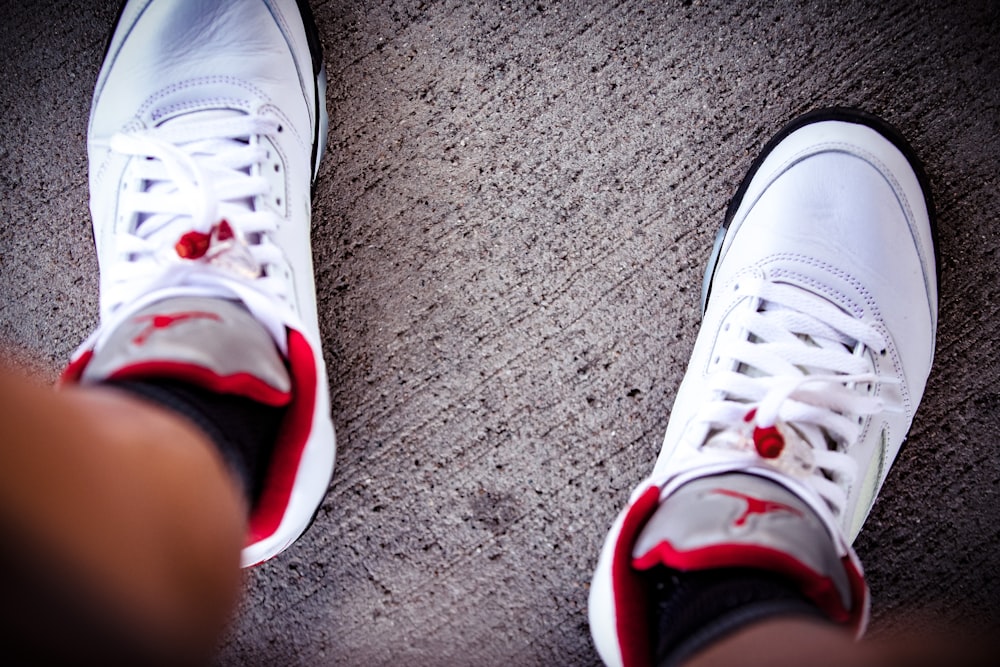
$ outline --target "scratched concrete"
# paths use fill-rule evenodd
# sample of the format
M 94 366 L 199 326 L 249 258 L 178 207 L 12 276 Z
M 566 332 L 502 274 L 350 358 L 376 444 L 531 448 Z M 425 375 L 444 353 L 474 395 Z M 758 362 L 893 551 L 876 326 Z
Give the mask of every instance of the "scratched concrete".
M 218 665 L 593 665 L 585 612 L 588 581 L 605 531 L 631 488 L 651 467 L 697 328 L 701 272 L 726 203 L 759 147 L 786 119 L 830 103 L 862 106 L 897 124 L 927 163 L 939 211 L 942 312 L 935 370 L 909 440 L 858 543 L 874 594 L 873 634 L 888 634 L 943 620 L 996 626 L 1000 617 L 1000 336 L 998 267 L 1000 187 L 1000 7 L 995 1 L 603 2 L 330 1 L 314 3 L 330 76 L 331 138 L 315 198 L 314 243 L 321 316 L 340 451 L 334 482 L 312 530 L 286 554 L 248 574 L 246 602 L 220 650 Z M 116 2 L 2 2 L 0 77 L 0 338 L 48 380 L 95 323 L 97 280 L 87 210 L 85 131 L 89 100 Z

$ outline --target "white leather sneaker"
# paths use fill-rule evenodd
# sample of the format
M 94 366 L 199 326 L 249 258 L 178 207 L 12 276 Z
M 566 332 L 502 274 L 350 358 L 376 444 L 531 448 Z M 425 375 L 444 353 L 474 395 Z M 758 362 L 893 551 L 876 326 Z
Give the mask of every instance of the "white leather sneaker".
M 704 318 L 687 371 L 677 395 L 662 448 L 651 475 L 635 491 L 607 537 L 592 584 L 589 606 L 592 637 L 608 665 L 631 665 L 650 660 L 643 594 L 635 572 L 659 565 L 684 571 L 721 567 L 759 567 L 787 574 L 831 618 L 862 632 L 867 620 L 868 592 L 852 545 L 902 444 L 924 390 L 933 357 L 937 316 L 937 286 L 929 191 L 913 151 L 893 129 L 875 117 L 854 110 L 828 109 L 797 118 L 771 141 L 754 164 L 731 203 L 706 273 L 703 294 Z
M 305 530 L 327 490 L 334 462 L 335 440 L 329 413 L 328 380 L 321 351 L 310 243 L 311 189 L 326 141 L 325 78 L 318 35 L 307 3 L 293 0 L 131 0 L 122 9 L 96 85 L 88 135 L 91 205 L 100 270 L 100 326 L 78 350 L 64 376 L 67 382 L 150 373 L 182 379 L 230 392 L 291 402 L 266 479 L 264 494 L 252 511 L 243 565 L 258 563 L 281 552 Z M 288 366 L 291 392 L 268 374 L 254 375 L 254 364 L 231 353 L 223 364 L 154 341 L 164 330 L 224 320 L 211 301 L 236 303 L 269 333 Z M 87 367 L 97 357 L 120 360 L 98 373 Z M 197 304 L 196 312 L 178 312 L 178 303 Z M 122 328 L 140 332 L 133 336 L 113 336 Z M 101 355 L 112 339 L 117 349 Z

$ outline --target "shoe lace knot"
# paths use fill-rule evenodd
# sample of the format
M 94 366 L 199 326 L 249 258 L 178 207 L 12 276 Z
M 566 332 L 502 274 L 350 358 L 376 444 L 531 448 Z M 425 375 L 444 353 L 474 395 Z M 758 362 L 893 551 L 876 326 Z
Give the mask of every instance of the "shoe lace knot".
M 116 249 L 127 261 L 117 263 L 106 294 L 112 309 L 136 293 L 150 289 L 150 280 L 160 286 L 182 283 L 196 273 L 213 273 L 255 282 L 257 287 L 283 297 L 284 290 L 280 282 L 269 279 L 270 267 L 285 261 L 276 245 L 268 242 L 268 236 L 278 230 L 280 218 L 270 206 L 263 204 L 272 187 L 262 173 L 262 166 L 274 149 L 266 139 L 281 131 L 281 126 L 271 118 L 223 110 L 189 114 L 152 129 L 114 134 L 110 141 L 111 151 L 134 158 L 127 169 L 119 199 L 119 230 Z
M 857 464 L 848 451 L 860 438 L 868 415 L 902 409 L 881 397 L 881 386 L 899 384 L 898 379 L 877 374 L 872 356 L 886 354 L 886 337 L 873 326 L 820 296 L 789 284 L 757 280 L 741 282 L 737 289 L 748 298 L 745 307 L 734 310 L 724 322 L 720 336 L 730 337 L 727 344 L 716 345 L 729 356 L 713 358 L 709 388 L 712 398 L 702 405 L 695 420 L 705 429 L 701 448 L 753 457 L 758 464 L 774 468 L 810 484 L 838 516 L 842 513 L 847 501 L 847 490 L 857 476 Z

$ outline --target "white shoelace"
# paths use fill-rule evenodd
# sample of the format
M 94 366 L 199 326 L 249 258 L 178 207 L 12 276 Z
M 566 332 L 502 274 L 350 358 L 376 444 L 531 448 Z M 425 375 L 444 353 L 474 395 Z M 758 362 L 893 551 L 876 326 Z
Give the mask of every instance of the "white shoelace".
M 131 180 L 120 195 L 118 215 L 138 220 L 134 232 L 118 235 L 116 249 L 126 259 L 112 266 L 105 297 L 111 309 L 154 287 L 181 284 L 192 271 L 217 271 L 256 281 L 256 288 L 283 296 L 284 282 L 268 278 L 267 266 L 284 261 L 278 247 L 262 241 L 278 228 L 279 217 L 267 207 L 255 210 L 254 198 L 269 194 L 270 184 L 259 174 L 268 151 L 258 139 L 280 131 L 278 123 L 269 119 L 223 111 L 202 113 L 196 118 L 183 118 L 150 131 L 114 134 L 109 144 L 113 151 L 138 158 L 131 167 Z M 181 259 L 175 247 L 182 237 L 190 233 L 213 236 L 211 253 L 200 260 Z M 222 237 L 233 235 L 226 243 L 219 243 L 219 225 L 224 219 L 229 225 Z
M 744 281 L 739 291 L 755 299 L 756 309 L 747 308 L 729 318 L 721 335 L 737 334 L 725 348 L 730 358 L 713 360 L 720 370 L 710 376 L 709 387 L 715 399 L 703 405 L 695 419 L 707 429 L 705 448 L 757 452 L 763 461 L 809 483 L 839 517 L 847 502 L 847 487 L 857 478 L 857 462 L 846 453 L 860 436 L 865 416 L 895 409 L 874 394 L 878 384 L 898 384 L 898 379 L 877 376 L 867 353 L 882 354 L 887 343 L 875 328 L 857 319 L 822 298 L 793 286 L 763 281 Z M 778 454 L 761 455 L 761 441 L 777 433 Z

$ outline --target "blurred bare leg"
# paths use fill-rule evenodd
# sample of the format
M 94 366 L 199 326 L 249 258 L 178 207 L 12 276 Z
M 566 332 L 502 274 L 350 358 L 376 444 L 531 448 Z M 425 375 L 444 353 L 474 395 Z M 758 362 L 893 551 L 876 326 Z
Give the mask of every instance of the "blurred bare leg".
M 883 642 L 877 641 L 855 641 L 850 633 L 843 628 L 822 621 L 793 618 L 775 618 L 751 625 L 717 642 L 685 663 L 683 667 L 730 667 L 735 664 L 744 667 L 843 667 L 931 667 L 945 664 L 964 667 L 984 667 L 995 663 L 995 651 L 988 651 L 983 644 L 964 637 L 960 642 L 955 635 L 931 637 L 911 637 L 904 641 Z
M 211 442 L 183 418 L 118 390 L 96 387 L 72 387 L 56 392 L 2 370 L 0 380 L 0 517 L 16 536 L 24 536 L 28 544 L 17 546 L 52 555 L 68 572 L 86 582 L 85 590 L 98 591 L 111 616 L 123 616 L 155 642 L 165 642 L 187 654 L 207 653 L 223 629 L 238 598 L 240 585 L 239 554 L 244 540 L 247 509 L 240 491 Z

